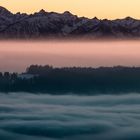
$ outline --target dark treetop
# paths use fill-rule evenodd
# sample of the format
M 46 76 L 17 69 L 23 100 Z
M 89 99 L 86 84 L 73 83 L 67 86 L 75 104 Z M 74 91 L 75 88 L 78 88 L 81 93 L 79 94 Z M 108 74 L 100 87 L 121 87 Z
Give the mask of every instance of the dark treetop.
M 140 92 L 140 67 L 124 67 L 120 66 L 112 67 L 87 68 L 73 67 L 67 68 L 69 67 L 63 68 L 55 68 L 51 66 L 45 65 L 47 66 L 32 65 L 31 66 L 27 68 L 26 72 L 21 74 L 12 73 L 12 74 L 7 72 L 3 73 L 0 73 L 0 91 L 3 92 L 12 92 L 21 91 L 37 93 L 51 93 L 55 94 L 66 93 L 88 94 L 103 93 L 119 93 L 124 92 L 122 93 L 133 92 Z

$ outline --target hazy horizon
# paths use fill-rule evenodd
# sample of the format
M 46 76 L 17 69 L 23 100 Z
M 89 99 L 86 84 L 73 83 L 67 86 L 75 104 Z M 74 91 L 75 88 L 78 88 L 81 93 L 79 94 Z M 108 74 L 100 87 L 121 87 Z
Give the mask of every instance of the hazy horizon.
M 26 68 L 27 67 L 32 64 L 46 65 L 47 64 L 52 65 L 55 67 L 71 67 L 75 66 L 84 67 L 90 67 L 111 66 L 115 66 L 119 65 L 126 66 L 140 66 L 140 61 L 139 63 L 140 58 L 139 53 L 140 55 L 140 50 L 139 45 L 140 41 L 106 41 L 89 41 L 85 42 L 75 41 L 62 41 L 50 40 L 48 41 L 1 41 L 0 54 L 0 71 L 5 72 L 3 71 L 18 72 L 24 72 Z

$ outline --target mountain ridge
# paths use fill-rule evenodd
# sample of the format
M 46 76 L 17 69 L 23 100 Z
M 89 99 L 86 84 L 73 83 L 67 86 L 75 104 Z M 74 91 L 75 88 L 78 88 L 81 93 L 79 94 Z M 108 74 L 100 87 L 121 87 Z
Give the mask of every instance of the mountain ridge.
M 34 38 L 51 38 L 49 37 L 58 38 L 72 38 L 79 37 L 100 39 L 101 38 L 116 38 L 120 39 L 125 38 L 140 38 L 140 20 L 132 18 L 133 17 L 128 17 L 121 19 L 110 20 L 106 19 L 101 20 L 96 17 L 90 19 L 85 17 L 79 17 L 76 15 L 74 15 L 68 11 L 63 12 L 65 13 L 47 12 L 43 9 L 38 12 L 36 12 L 33 14 L 19 13 L 21 12 L 14 14 L 5 8 L 1 6 L 0 7 L 0 39 L 7 38 L 13 38 L 18 39 L 23 38 L 27 39 Z

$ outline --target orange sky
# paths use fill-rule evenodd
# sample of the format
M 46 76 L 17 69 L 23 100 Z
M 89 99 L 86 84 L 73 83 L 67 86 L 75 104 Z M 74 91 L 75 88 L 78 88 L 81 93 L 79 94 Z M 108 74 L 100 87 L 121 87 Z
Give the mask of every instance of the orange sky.
M 48 11 L 54 11 L 58 12 L 71 11 L 71 12 L 80 16 L 92 17 L 96 16 L 99 18 L 110 18 L 108 19 L 122 18 L 128 16 L 132 16 L 132 17 L 140 19 L 140 0 L 0 0 L 0 5 L 5 7 L 15 13 L 20 11 L 21 12 L 33 13 L 33 12 L 41 10 L 39 9 L 44 9 Z

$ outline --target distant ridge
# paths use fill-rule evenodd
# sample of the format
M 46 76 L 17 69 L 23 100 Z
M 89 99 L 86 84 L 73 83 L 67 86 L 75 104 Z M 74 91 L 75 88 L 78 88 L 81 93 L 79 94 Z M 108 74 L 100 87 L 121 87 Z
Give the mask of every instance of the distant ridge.
M 25 13 L 24 14 L 18 13 L 14 14 L 9 11 L 5 8 L 1 6 L 0 7 L 0 38 L 3 39 L 7 38 L 14 39 L 20 39 L 45 38 L 52 38 L 50 37 L 57 38 L 67 38 L 79 37 L 95 39 L 106 38 L 116 38 L 120 39 L 127 38 L 139 38 L 140 36 L 140 20 L 135 19 L 130 17 L 127 17 L 123 19 L 110 20 L 106 19 L 101 20 L 97 18 L 96 17 L 91 19 L 84 17 L 79 17 L 67 11 L 63 13 L 47 12 L 43 9 L 38 12 L 29 15 Z
M 140 67 L 127 67 L 123 66 L 105 67 L 91 68 L 93 67 L 65 67 L 59 68 L 47 65 L 42 66 L 40 65 L 32 65 L 27 68 L 25 72 L 20 74 L 14 73 L 5 72 L 3 73 L 0 72 L 0 92 L 19 92 L 41 93 L 58 94 L 68 94 L 72 93 L 81 95 L 84 94 L 88 95 L 103 94 L 115 94 L 117 95 L 123 93 L 123 94 L 134 93 L 139 93 L 140 95 Z

